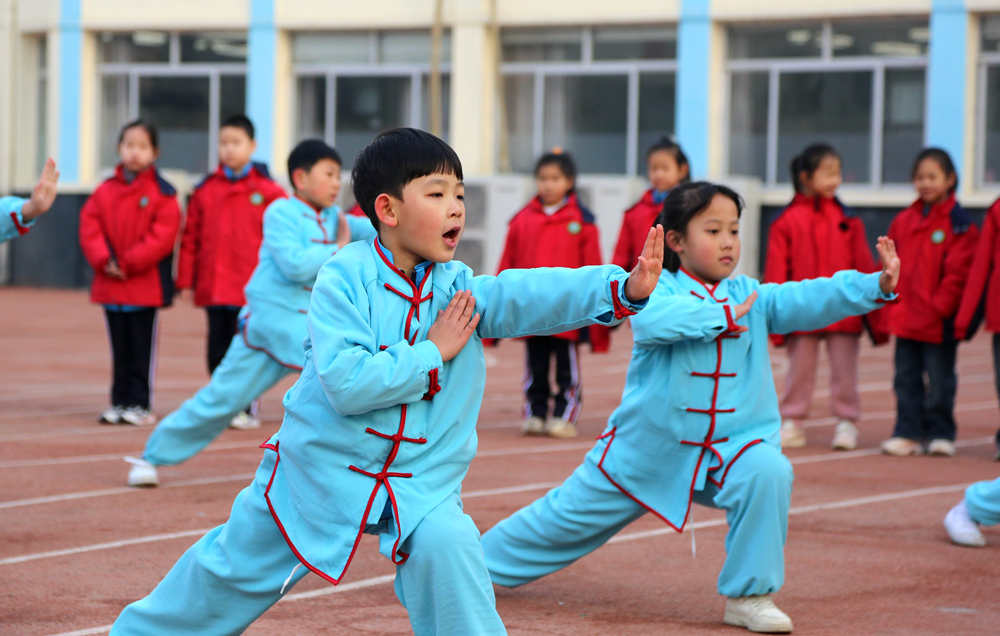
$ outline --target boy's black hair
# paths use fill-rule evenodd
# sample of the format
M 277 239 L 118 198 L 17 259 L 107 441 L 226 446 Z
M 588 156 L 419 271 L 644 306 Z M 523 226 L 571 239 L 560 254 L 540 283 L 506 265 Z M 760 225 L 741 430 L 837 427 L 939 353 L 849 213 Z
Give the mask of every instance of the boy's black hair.
M 140 118 L 128 122 L 121 128 L 118 140 L 118 145 L 123 142 L 125 133 L 130 129 L 135 128 L 142 128 L 147 134 L 151 144 L 154 149 L 158 149 L 158 131 L 154 124 L 150 121 Z
M 705 181 L 698 181 L 679 184 L 676 188 L 672 189 L 664 201 L 663 207 L 655 223 L 663 226 L 665 233 L 672 230 L 684 235 L 689 222 L 709 205 L 716 195 L 721 195 L 731 199 L 736 206 L 739 217 L 744 206 L 742 198 L 733 190 L 726 186 Z M 677 272 L 680 266 L 680 256 L 667 246 L 664 251 L 663 267 L 671 272 Z
M 818 168 L 823 159 L 829 156 L 833 156 L 839 160 L 840 156 L 831 145 L 824 143 L 814 143 L 805 148 L 800 154 L 794 157 L 790 163 L 790 170 L 792 183 L 796 193 L 803 193 L 803 186 L 800 179 L 801 172 L 805 172 L 807 176 L 811 177 Z
M 954 184 L 948 190 L 949 194 L 954 193 L 958 187 L 959 179 L 955 166 L 948 152 L 941 148 L 937 147 L 929 147 L 922 150 L 917 156 L 913 164 L 911 175 L 911 179 L 915 178 L 920 163 L 925 159 L 931 159 L 937 162 L 947 177 L 954 176 L 955 180 Z
M 559 151 L 553 150 L 542 155 L 537 161 L 533 173 L 536 177 L 542 167 L 549 165 L 556 165 L 564 175 L 571 181 L 575 183 L 577 175 L 577 169 L 575 163 L 570 154 L 564 151 Z
M 223 128 L 230 127 L 242 129 L 248 136 L 251 140 L 255 139 L 255 128 L 251 120 L 245 114 L 233 114 L 224 119 L 220 125 L 220 130 Z
M 665 135 L 657 140 L 654 144 L 650 146 L 646 152 L 646 162 L 654 153 L 662 151 L 670 153 L 675 160 L 679 168 L 688 167 L 685 176 L 681 179 L 681 183 L 687 183 L 691 181 L 690 174 L 690 165 L 687 157 L 679 144 L 669 137 Z
M 330 159 L 342 166 L 342 160 L 336 150 L 321 139 L 307 139 L 298 143 L 290 153 L 287 162 L 288 175 L 294 189 L 295 186 L 293 177 L 295 170 L 302 169 L 308 172 L 319 160 Z
M 452 174 L 460 181 L 464 180 L 462 166 L 456 153 L 445 141 L 430 133 L 419 129 L 403 127 L 386 131 L 380 134 L 362 150 L 355 160 L 352 172 L 352 184 L 356 201 L 378 231 L 380 226 L 374 207 L 375 198 L 384 193 L 401 200 L 404 187 L 413 180 L 435 173 Z

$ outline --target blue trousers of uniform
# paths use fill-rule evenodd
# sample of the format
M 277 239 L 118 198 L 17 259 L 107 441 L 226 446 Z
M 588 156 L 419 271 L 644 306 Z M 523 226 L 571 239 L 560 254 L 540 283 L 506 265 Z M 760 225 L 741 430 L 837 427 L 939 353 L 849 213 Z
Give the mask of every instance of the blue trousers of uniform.
M 564 483 L 486 532 L 482 539 L 487 565 L 495 583 L 509 587 L 522 585 L 565 567 L 603 544 L 625 526 L 646 513 L 646 509 L 625 495 L 606 478 L 596 465 L 604 448 L 598 445 Z M 765 444 L 758 444 L 746 450 L 732 466 L 721 489 L 710 483 L 693 495 L 698 504 L 726 510 L 729 529 L 726 539 L 727 556 L 718 580 L 718 592 L 730 598 L 773 593 L 782 586 L 784 578 L 784 552 L 792 479 L 792 467 L 778 449 Z
M 275 453 L 266 453 L 252 484 L 237 495 L 228 522 L 212 530 L 190 547 L 149 595 L 125 608 L 110 630 L 112 635 L 239 634 L 274 603 L 308 572 L 291 551 L 268 510 L 264 492 L 274 467 Z M 469 634 L 502 635 L 507 633 L 496 611 L 494 593 L 484 561 L 478 530 L 462 509 L 457 493 L 429 513 L 400 547 L 411 557 L 396 569 L 395 592 L 407 611 L 416 636 L 439 634 Z M 390 524 L 378 524 L 379 531 L 393 531 Z
M 1000 525 L 1000 477 L 995 480 L 977 482 L 968 487 L 965 493 L 965 504 L 971 518 L 976 522 L 985 526 Z
M 233 339 L 222 361 L 212 374 L 209 383 L 174 411 L 161 420 L 147 441 L 142 458 L 155 465 L 169 465 L 181 463 L 199 452 L 226 429 L 231 419 L 284 377 L 296 371 L 278 363 L 264 352 L 249 348 L 239 333 Z

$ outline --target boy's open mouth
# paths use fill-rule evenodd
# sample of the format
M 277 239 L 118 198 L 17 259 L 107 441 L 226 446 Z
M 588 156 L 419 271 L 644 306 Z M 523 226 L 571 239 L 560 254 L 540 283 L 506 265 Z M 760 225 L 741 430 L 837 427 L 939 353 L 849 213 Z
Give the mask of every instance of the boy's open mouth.
M 461 232 L 461 226 L 456 226 L 443 233 L 444 238 L 449 241 L 457 241 L 458 238 Z

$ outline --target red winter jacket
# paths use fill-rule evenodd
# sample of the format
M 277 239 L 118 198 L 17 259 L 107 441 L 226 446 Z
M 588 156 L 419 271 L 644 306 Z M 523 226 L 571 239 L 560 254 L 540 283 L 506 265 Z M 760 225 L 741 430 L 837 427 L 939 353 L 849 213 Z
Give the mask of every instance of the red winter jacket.
M 190 200 L 180 249 L 177 282 L 178 289 L 195 289 L 195 303 L 199 306 L 225 305 L 240 306 L 245 304 L 243 289 L 257 264 L 259 248 L 262 240 L 262 220 L 264 211 L 273 200 L 286 197 L 284 190 L 271 179 L 264 164 L 254 163 L 246 176 L 235 181 L 228 179 L 222 166 L 208 176 L 196 187 Z
M 91 301 L 103 304 L 120 304 L 153 307 L 170 305 L 173 296 L 172 273 L 172 254 L 180 223 L 180 213 L 174 188 L 160 176 L 154 166 L 138 174 L 130 183 L 126 181 L 123 165 L 118 165 L 115 176 L 101 184 L 87 201 L 80 213 L 79 235 L 81 247 L 85 257 L 95 271 L 91 289 Z M 104 274 L 104 267 L 113 257 L 127 278 L 120 280 Z
M 632 207 L 625 211 L 611 262 L 629 271 L 635 266 L 644 246 L 649 230 L 662 210 L 664 204 L 653 202 L 653 189 L 649 189 Z
M 955 338 L 971 337 L 976 329 L 981 307 L 985 304 L 986 330 L 996 333 L 1000 331 L 1000 274 L 997 267 L 1000 262 L 1000 198 L 987 211 L 978 245 L 966 282 L 960 305 L 955 320 Z
M 895 242 L 902 268 L 897 289 L 900 301 L 888 307 L 890 332 L 900 337 L 931 343 L 942 343 L 947 328 L 950 339 L 953 329 L 951 320 L 956 314 L 977 243 L 978 230 L 967 213 L 960 207 L 952 194 L 944 201 L 933 206 L 927 215 L 923 214 L 924 204 L 919 199 L 897 215 L 890 226 L 889 235 Z
M 812 197 L 797 193 L 789 205 L 770 226 L 763 282 L 776 283 L 831 276 L 839 270 L 852 269 L 867 273 L 878 271 L 869 247 L 863 223 L 860 219 L 845 212 L 843 206 L 836 198 Z M 877 315 L 882 311 L 863 316 L 851 316 L 812 333 L 861 333 L 866 322 L 876 344 L 888 341 L 888 333 Z M 784 342 L 784 336 L 773 334 L 772 341 L 779 345 Z
M 598 231 L 593 214 L 579 203 L 575 194 L 571 193 L 562 207 L 550 215 L 546 214 L 539 198 L 535 197 L 511 219 L 504 249 L 498 268 L 498 274 L 506 269 L 544 267 L 577 267 L 602 264 Z M 610 338 L 606 327 L 595 325 L 588 329 L 589 339 L 594 352 L 608 351 Z M 554 335 L 560 338 L 575 341 L 581 339 L 579 329 Z

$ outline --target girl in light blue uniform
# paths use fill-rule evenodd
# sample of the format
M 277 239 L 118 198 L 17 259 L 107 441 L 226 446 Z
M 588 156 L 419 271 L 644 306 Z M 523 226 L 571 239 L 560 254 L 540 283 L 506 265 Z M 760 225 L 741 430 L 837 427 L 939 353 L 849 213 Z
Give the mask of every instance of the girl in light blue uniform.
M 46 162 L 41 176 L 33 191 L 30 199 L 11 196 L 5 197 L 0 197 L 0 243 L 4 242 L 28 233 L 33 226 L 36 218 L 50 209 L 57 193 L 57 184 L 59 175 L 54 161 L 50 157 Z
M 793 470 L 780 450 L 780 418 L 768 351 L 768 334 L 814 330 L 851 315 L 867 313 L 891 298 L 900 264 L 888 239 L 880 239 L 879 251 L 889 268 L 880 275 L 841 270 L 831 278 L 765 285 L 745 276 L 729 277 L 738 262 L 740 247 L 738 230 L 741 201 L 736 193 L 723 186 L 699 182 L 679 185 L 668 195 L 659 221 L 667 231 L 667 255 L 659 282 L 645 310 L 631 319 L 635 343 L 621 403 L 583 464 L 560 486 L 490 529 L 482 538 L 487 562 L 494 582 L 510 587 L 527 583 L 566 566 L 604 543 L 625 526 L 649 511 L 679 532 L 689 520 L 691 502 L 726 510 L 730 528 L 726 541 L 727 557 L 718 580 L 718 591 L 728 599 L 724 621 L 756 631 L 791 631 L 791 621 L 769 598 L 783 585 L 785 540 Z

